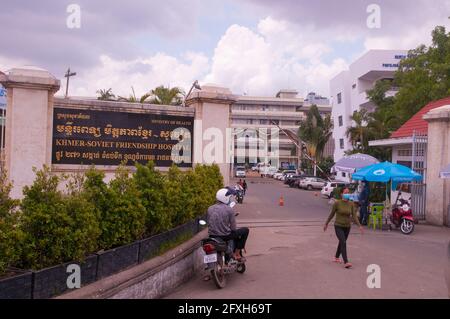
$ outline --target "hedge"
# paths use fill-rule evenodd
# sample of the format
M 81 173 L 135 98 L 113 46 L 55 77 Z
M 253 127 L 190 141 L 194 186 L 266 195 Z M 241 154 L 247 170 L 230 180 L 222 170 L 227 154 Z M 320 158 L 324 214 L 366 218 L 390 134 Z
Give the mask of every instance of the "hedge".
M 132 173 L 122 165 L 117 170 L 115 176 L 108 184 L 104 182 L 104 173 L 92 167 L 84 173 L 67 176 L 59 176 L 52 174 L 49 168 L 45 166 L 40 170 L 33 169 L 36 175 L 34 183 L 23 190 L 24 198 L 20 203 L 11 199 L 9 195 L 11 188 L 6 179 L 6 173 L 2 170 L 0 176 L 0 277 L 10 267 L 36 270 L 70 261 L 82 261 L 89 255 L 96 252 L 121 246 L 168 230 L 204 214 L 208 207 L 215 202 L 215 192 L 224 185 L 218 166 L 197 165 L 194 169 L 183 172 L 174 164 L 165 175 L 156 170 L 154 163 L 150 162 L 146 165 L 136 164 L 136 171 Z M 66 191 L 61 191 L 60 187 L 63 182 L 67 185 Z

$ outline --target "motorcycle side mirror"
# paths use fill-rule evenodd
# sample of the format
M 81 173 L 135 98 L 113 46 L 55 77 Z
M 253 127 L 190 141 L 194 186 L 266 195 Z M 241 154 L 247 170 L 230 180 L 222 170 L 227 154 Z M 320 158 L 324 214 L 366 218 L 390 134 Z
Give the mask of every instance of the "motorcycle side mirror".
M 207 224 L 206 221 L 203 220 L 199 220 L 199 223 L 201 226 L 205 226 Z
M 232 202 L 228 205 L 232 208 L 237 204 L 234 202 Z

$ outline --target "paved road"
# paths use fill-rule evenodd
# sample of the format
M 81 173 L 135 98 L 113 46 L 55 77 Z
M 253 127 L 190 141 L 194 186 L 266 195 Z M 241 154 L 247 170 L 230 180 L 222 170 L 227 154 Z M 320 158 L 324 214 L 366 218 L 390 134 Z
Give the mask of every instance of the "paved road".
M 449 266 L 446 255 L 447 244 L 450 237 L 450 229 L 423 225 L 418 225 L 413 235 L 406 236 L 397 231 L 368 230 L 361 236 L 355 227 L 352 231 L 348 243 L 349 257 L 355 267 L 349 270 L 331 262 L 337 243 L 332 226 L 325 234 L 322 229 L 323 223 L 328 215 L 330 207 L 325 199 L 315 196 L 316 192 L 291 189 L 276 181 L 257 179 L 250 181 L 249 190 L 243 205 L 238 205 L 237 210 L 241 213 L 238 218 L 239 224 L 250 227 L 250 235 L 247 246 L 247 271 L 244 275 L 236 274 L 229 275 L 226 289 L 217 290 L 212 281 L 206 282 L 202 281 L 203 272 L 171 293 L 167 298 L 221 298 L 225 299 L 234 298 L 448 298 L 448 292 L 444 277 L 444 269 Z M 381 289 L 367 289 L 367 267 L 370 263 L 381 266 Z M 278 207 L 278 201 L 280 195 L 284 195 L 285 207 Z

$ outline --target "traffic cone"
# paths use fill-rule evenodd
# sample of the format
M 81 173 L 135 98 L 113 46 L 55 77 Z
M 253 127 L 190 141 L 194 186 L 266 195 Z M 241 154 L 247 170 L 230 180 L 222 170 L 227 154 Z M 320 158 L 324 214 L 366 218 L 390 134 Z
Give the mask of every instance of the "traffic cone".
M 284 199 L 282 195 L 281 195 L 279 199 L 279 206 L 284 206 Z

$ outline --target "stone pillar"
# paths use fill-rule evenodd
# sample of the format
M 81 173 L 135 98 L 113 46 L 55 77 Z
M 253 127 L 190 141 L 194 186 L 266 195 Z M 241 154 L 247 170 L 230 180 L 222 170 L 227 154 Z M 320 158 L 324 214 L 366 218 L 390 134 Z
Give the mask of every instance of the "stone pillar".
M 6 128 L 5 139 L 5 164 L 9 180 L 13 182 L 13 188 L 11 195 L 14 199 L 23 197 L 22 190 L 24 186 L 32 184 L 35 176 L 31 167 L 42 168 L 43 164 L 50 165 L 51 161 L 53 102 L 54 93 L 60 89 L 60 82 L 46 70 L 33 67 L 24 67 L 10 70 L 7 74 L 0 73 L 0 82 L 7 90 Z
M 446 105 L 432 110 L 422 117 L 428 122 L 427 170 L 427 178 L 426 182 L 427 186 L 426 201 L 426 219 L 428 223 L 435 225 L 450 225 L 450 221 L 447 218 L 448 205 L 450 204 L 450 179 L 439 179 L 439 174 L 442 168 L 450 163 L 450 105 Z
M 194 164 L 199 163 L 210 164 L 215 163 L 219 165 L 222 174 L 224 178 L 225 185 L 229 185 L 230 179 L 230 162 L 228 148 L 230 142 L 227 138 L 227 132 L 231 125 L 231 106 L 237 99 L 229 89 L 210 85 L 208 86 L 202 86 L 201 90 L 193 91 L 186 103 L 187 106 L 195 108 L 194 137 L 194 141 L 193 160 Z M 214 155 L 211 159 L 210 154 Z

